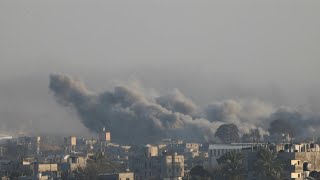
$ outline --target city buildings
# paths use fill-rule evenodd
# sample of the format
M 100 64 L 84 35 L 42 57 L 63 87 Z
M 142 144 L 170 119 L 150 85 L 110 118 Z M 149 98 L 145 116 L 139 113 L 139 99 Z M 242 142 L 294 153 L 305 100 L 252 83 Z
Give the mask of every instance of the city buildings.
M 109 132 L 103 131 L 95 138 L 86 139 L 73 136 L 69 136 L 60 141 L 50 137 L 29 136 L 16 137 L 8 140 L 0 145 L 0 177 L 9 179 L 10 175 L 20 172 L 16 176 L 20 179 L 28 179 L 32 180 L 39 179 L 68 179 L 76 178 L 78 173 L 84 173 L 84 169 L 93 164 L 96 168 L 100 166 L 107 169 L 99 169 L 100 174 L 95 174 L 99 179 L 132 180 L 181 180 L 184 178 L 190 177 L 190 173 L 193 167 L 202 167 L 209 172 L 220 166 L 217 160 L 222 156 L 231 151 L 242 154 L 243 158 L 244 178 L 248 180 L 256 180 L 259 176 L 255 169 L 255 165 L 258 159 L 257 153 L 264 147 L 277 154 L 277 159 L 281 161 L 283 168 L 282 176 L 287 179 L 303 180 L 320 171 L 320 148 L 318 144 L 314 143 L 243 143 L 221 144 L 203 144 L 195 142 L 185 142 L 181 140 L 165 139 L 157 143 L 144 145 L 128 145 L 111 142 L 111 136 Z M 116 165 L 112 170 L 107 168 Z M 58 142 L 62 144 L 53 144 Z
M 134 173 L 132 172 L 122 172 L 118 173 L 106 174 L 101 174 L 98 176 L 98 180 L 134 180 Z
M 253 145 L 245 144 L 211 144 L 210 146 L 209 144 L 208 157 L 208 162 L 209 168 L 211 168 L 217 165 L 218 165 L 217 159 L 219 158 L 226 153 L 230 151 L 240 152 L 245 148 L 249 148 Z
M 131 164 L 131 168 L 135 171 L 135 180 L 150 180 L 175 179 L 179 178 L 184 177 L 184 156 L 176 153 L 163 152 L 159 153 L 158 150 L 158 146 L 151 145 L 147 144 L 143 149 L 143 153 L 135 157 L 132 157 Z

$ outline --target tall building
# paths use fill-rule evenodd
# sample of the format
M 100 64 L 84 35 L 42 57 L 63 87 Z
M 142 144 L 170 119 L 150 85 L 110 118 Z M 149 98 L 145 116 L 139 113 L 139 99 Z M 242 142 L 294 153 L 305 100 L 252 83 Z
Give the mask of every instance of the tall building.
M 101 132 L 99 136 L 99 140 L 103 142 L 107 142 L 110 143 L 111 141 L 111 133 L 109 132 L 103 131 L 105 132 Z
M 25 152 L 25 156 L 27 154 L 34 154 L 36 152 L 37 155 L 41 154 L 40 153 L 40 144 L 41 138 L 38 136 L 32 137 L 24 136 L 22 137 L 18 137 L 17 142 L 18 145 L 21 145 L 26 148 L 27 152 Z
M 184 177 L 184 156 L 176 153 L 167 153 L 169 152 L 159 153 L 158 150 L 158 146 L 146 145 L 143 149 L 143 153 L 140 157 L 136 157 L 131 160 L 131 167 L 135 172 L 135 179 L 138 180 L 165 180 L 163 179 L 169 180 L 178 179 Z
M 66 137 L 64 138 L 65 144 L 65 151 L 68 152 L 75 152 L 76 150 L 77 140 L 76 136 L 69 136 L 71 137 Z
M 167 154 L 166 153 L 162 156 L 161 161 L 160 179 L 166 179 L 171 180 L 176 179 L 182 177 L 184 177 L 184 156 L 182 155 L 178 155 L 177 153 Z
M 105 128 L 103 128 L 101 133 L 99 135 L 99 140 L 102 142 L 106 142 L 110 143 L 111 141 L 111 133 L 110 132 L 105 130 Z
M 106 147 L 109 146 L 107 145 L 111 143 L 111 134 L 110 132 L 105 130 L 105 127 L 104 129 L 103 127 L 102 132 L 99 133 L 99 136 L 100 150 L 103 154 L 104 153 L 106 152 Z

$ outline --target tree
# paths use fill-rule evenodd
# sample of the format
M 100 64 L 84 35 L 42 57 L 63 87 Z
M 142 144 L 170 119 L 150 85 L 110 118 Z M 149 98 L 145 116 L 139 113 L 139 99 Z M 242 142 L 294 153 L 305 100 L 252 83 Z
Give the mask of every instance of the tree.
M 242 180 L 244 177 L 245 172 L 243 164 L 243 155 L 234 151 L 230 151 L 228 152 L 222 156 L 217 160 L 219 164 L 221 167 L 221 174 L 228 180 Z
M 242 136 L 242 142 L 251 143 L 256 143 L 260 141 L 261 139 L 260 130 L 258 129 L 252 129 L 251 128 L 250 133 L 247 133 Z
M 189 180 L 206 180 L 210 179 L 210 173 L 206 170 L 202 167 L 204 166 L 196 165 L 198 166 L 193 167 L 190 171 L 188 175 Z
M 75 179 L 84 180 L 90 179 L 93 180 L 98 179 L 98 174 L 113 173 L 126 170 L 124 169 L 126 168 L 121 165 L 123 164 L 113 162 L 110 157 L 106 156 L 101 153 L 96 153 L 94 154 L 88 158 L 87 162 L 87 166 L 84 168 L 79 168 L 72 172 Z
M 281 162 L 277 157 L 277 153 L 269 150 L 268 148 L 262 148 L 258 150 L 257 155 L 257 160 L 255 164 L 255 169 L 256 173 L 261 180 L 267 179 L 270 180 L 279 180 L 281 179 L 281 175 L 283 171 L 283 166 Z
M 230 144 L 231 143 L 239 142 L 240 138 L 239 135 L 239 131 L 237 126 L 233 124 L 222 124 L 217 130 L 215 134 L 216 138 L 217 137 L 224 143 Z

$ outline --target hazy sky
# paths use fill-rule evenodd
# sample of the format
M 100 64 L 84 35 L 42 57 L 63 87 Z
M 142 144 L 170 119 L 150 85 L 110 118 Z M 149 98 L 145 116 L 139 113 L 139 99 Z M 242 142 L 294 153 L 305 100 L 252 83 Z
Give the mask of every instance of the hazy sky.
M 53 72 L 63 72 L 84 80 L 93 90 L 100 91 L 111 88 L 117 81 L 126 82 L 137 78 L 146 88 L 153 88 L 162 93 L 177 88 L 202 107 L 213 101 L 231 98 L 257 98 L 277 105 L 308 106 L 315 110 L 320 109 L 320 20 L 320 1 L 316 0 L 300 1 L 291 0 L 241 1 L 212 0 L 204 1 L 141 0 L 129 1 L 105 1 L 101 0 L 75 1 L 56 0 L 48 1 L 41 0 L 31 1 L 1 0 L 0 5 L 0 112 L 1 129 L 7 128 L 2 125 L 9 120 L 37 122 L 50 125 L 49 131 L 64 130 L 60 126 L 62 121 L 70 124 L 77 121 L 76 116 L 57 105 L 48 89 L 49 74 Z M 75 128 L 69 128 L 75 133 L 78 128 L 85 130 L 80 123 L 74 123 Z

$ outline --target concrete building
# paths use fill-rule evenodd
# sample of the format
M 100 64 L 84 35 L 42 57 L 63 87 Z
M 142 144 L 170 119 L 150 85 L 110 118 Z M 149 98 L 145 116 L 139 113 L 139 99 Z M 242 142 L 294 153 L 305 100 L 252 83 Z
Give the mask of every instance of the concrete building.
M 105 130 L 105 128 L 103 128 L 101 132 L 99 134 L 99 144 L 100 152 L 105 153 L 106 151 L 106 147 L 109 146 L 107 145 L 111 143 L 111 134 L 110 132 Z
M 185 146 L 184 153 L 183 153 L 186 159 L 187 157 L 187 159 L 191 158 L 191 159 L 200 155 L 199 148 L 200 148 L 200 144 L 196 143 L 185 143 Z
M 187 149 L 199 150 L 200 144 L 196 143 L 186 143 L 185 146 L 186 150 Z
M 65 151 L 70 153 L 71 152 L 75 152 L 76 150 L 77 140 L 76 136 L 69 136 L 71 137 L 66 137 L 64 138 L 65 144 Z
M 242 152 L 240 151 L 245 148 L 249 148 L 253 146 L 249 144 L 211 144 L 213 145 L 209 145 L 208 155 L 209 155 L 208 159 L 208 163 L 209 167 L 213 167 L 217 165 L 217 159 L 219 158 L 226 153 L 230 151 Z
M 103 142 L 109 142 L 110 144 L 111 140 L 111 133 L 104 128 L 103 128 L 101 133 L 99 135 L 99 140 Z
M 283 166 L 284 175 L 284 179 L 288 179 L 301 180 L 306 179 L 309 175 L 310 172 L 315 171 L 320 171 L 320 150 L 319 145 L 315 144 L 310 144 L 304 143 L 302 144 L 258 144 L 253 147 L 249 148 L 243 148 L 242 151 L 244 155 L 244 163 L 246 174 L 246 179 L 251 180 L 257 179 L 256 171 L 255 173 L 254 169 L 254 165 L 257 160 L 257 150 L 262 147 L 268 148 L 272 151 L 277 152 L 278 159 L 282 162 Z
M 180 178 L 184 177 L 184 156 L 182 155 L 177 155 L 177 153 L 172 153 L 174 154 L 166 154 L 160 159 L 162 159 L 161 164 L 161 170 L 160 179 L 173 179 Z
M 320 171 L 320 150 L 319 145 L 315 144 L 286 144 L 285 147 L 284 151 L 280 151 L 278 154 L 279 159 L 285 164 L 284 169 L 286 179 L 287 178 L 289 178 L 297 180 L 302 180 L 309 176 L 310 171 Z
M 151 157 L 158 156 L 159 152 L 158 151 L 158 147 L 156 146 L 152 146 L 154 145 L 147 144 L 144 148 L 144 157 L 149 158 Z
M 143 148 L 143 152 L 141 156 L 131 158 L 131 168 L 135 173 L 135 180 L 152 180 L 175 179 L 180 178 L 184 176 L 184 156 L 176 153 L 167 153 L 169 152 L 159 153 L 158 150 L 158 146 L 147 145 Z
M 100 132 L 99 139 L 101 141 L 111 142 L 111 133 L 109 132 L 102 132 L 101 134 Z
M 72 171 L 75 170 L 80 167 L 81 168 L 87 167 L 86 166 L 87 157 L 78 155 L 66 155 L 63 160 L 65 164 L 66 163 L 67 164 L 67 168 Z
M 20 145 L 26 148 L 27 152 L 24 152 L 26 156 L 28 153 L 28 155 L 35 154 L 39 155 L 40 153 L 40 144 L 41 140 L 40 136 L 31 137 L 25 136 L 21 137 L 18 137 L 17 140 L 17 145 Z
M 122 173 L 106 174 L 102 174 L 98 176 L 98 180 L 134 180 L 134 173 L 132 172 L 122 172 Z
M 49 179 L 53 178 L 53 179 L 58 177 L 59 176 L 58 165 L 57 163 L 38 163 L 40 164 L 36 163 L 34 165 L 34 172 L 37 176 L 38 179 Z

